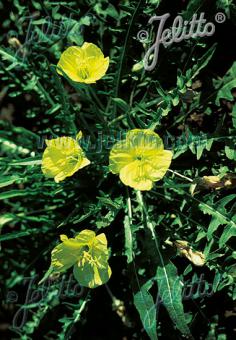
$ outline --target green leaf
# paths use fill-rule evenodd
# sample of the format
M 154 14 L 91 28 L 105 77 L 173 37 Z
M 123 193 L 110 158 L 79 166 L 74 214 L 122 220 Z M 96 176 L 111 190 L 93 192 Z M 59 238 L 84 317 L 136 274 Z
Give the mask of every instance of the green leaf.
M 236 104 L 235 104 L 232 111 L 232 117 L 233 127 L 236 128 Z
M 228 159 L 229 158 L 231 160 L 236 160 L 236 154 L 235 145 L 233 141 L 234 140 L 229 140 L 228 142 L 227 140 L 227 145 L 225 147 L 225 153 Z
M 188 2 L 187 7 L 185 11 L 183 12 L 182 13 L 183 18 L 186 20 L 190 20 L 192 18 L 194 14 L 198 12 L 201 7 L 202 3 L 202 0 L 191 0 L 189 1 Z
M 142 322 L 143 326 L 151 340 L 156 340 L 158 339 L 157 334 L 157 329 L 156 310 L 156 306 L 154 302 L 153 298 L 149 291 L 153 284 L 153 281 L 149 280 L 142 286 L 139 292 L 134 295 L 134 304 L 138 311 Z
M 15 220 L 15 216 L 14 214 L 6 213 L 7 214 L 2 214 L 4 215 L 0 216 L 0 229 L 7 223 L 11 222 L 11 221 Z
M 18 161 L 14 161 L 10 163 L 10 165 L 19 166 L 26 166 L 41 165 L 42 163 L 41 157 L 40 159 L 33 157 L 31 157 Z
M 223 247 L 226 243 L 231 237 L 235 237 L 236 235 L 236 223 L 231 224 L 231 222 L 225 229 L 220 238 L 219 243 L 219 247 Z
M 162 303 L 163 303 L 169 314 L 169 315 L 173 322 L 182 334 L 186 334 L 190 335 L 190 331 L 186 321 L 186 315 L 185 317 L 182 301 L 182 292 L 183 282 L 182 284 L 178 275 L 176 267 L 172 263 L 168 263 L 163 266 L 158 266 L 156 276 L 158 287 L 158 293 Z
M 220 99 L 225 99 L 229 101 L 233 101 L 234 99 L 233 94 L 232 96 L 231 90 L 234 88 L 236 88 L 236 62 L 234 62 L 232 66 L 228 71 L 224 77 L 223 80 L 219 81 L 215 81 L 215 87 L 219 87 L 219 83 L 221 86 L 221 87 L 217 94 L 216 101 L 216 105 L 220 106 Z
M 196 154 L 198 160 L 202 157 L 203 153 L 205 150 L 210 151 L 213 144 L 216 139 L 218 138 L 207 134 L 201 133 L 198 135 L 194 135 L 189 129 L 187 130 L 186 131 L 187 137 L 185 142 L 184 142 L 180 140 L 178 144 L 176 146 L 174 150 L 174 158 L 176 158 L 187 151 L 189 148 L 193 154 Z
M 0 55 L 1 55 L 3 60 L 6 61 L 11 62 L 10 68 L 9 66 L 8 69 L 11 69 L 17 66 L 23 68 L 21 69 L 25 68 L 26 64 L 22 62 L 16 57 L 16 53 L 10 50 L 11 49 L 2 48 L 1 46 L 0 51 Z
M 217 230 L 220 225 L 225 225 L 227 226 L 224 230 L 220 238 L 219 245 L 220 248 L 224 246 L 224 244 L 228 241 L 230 237 L 235 236 L 236 224 L 236 217 L 234 211 L 235 207 L 235 203 L 233 204 L 232 202 L 236 197 L 234 193 L 223 198 L 212 205 L 211 201 L 206 202 L 208 203 L 201 202 L 199 205 L 200 210 L 204 213 L 212 216 L 212 218 L 207 231 L 207 237 L 209 241 L 212 237 L 212 234 Z M 226 207 L 230 202 L 230 208 L 227 209 Z
M 230 18 L 231 9 L 232 11 L 234 6 L 234 11 L 235 9 L 235 5 L 233 4 L 233 0 L 217 0 L 216 4 L 218 10 L 219 9 L 223 10 L 224 13 L 226 13 L 228 18 Z
M 190 79 L 194 79 L 204 67 L 208 64 L 212 57 L 216 49 L 216 44 L 213 44 L 211 48 L 209 48 L 205 54 L 200 58 L 199 58 L 197 62 L 190 71 Z
M 109 196 L 105 195 L 102 197 L 97 197 L 98 199 L 98 205 L 92 209 L 94 210 L 92 211 L 98 210 L 98 212 L 93 216 L 96 216 L 95 224 L 99 229 L 102 228 L 110 226 L 111 224 L 115 219 L 118 213 L 122 207 L 122 197 L 117 197 L 112 200 Z M 107 213 L 104 212 L 108 211 L 107 212 Z
M 20 177 L 16 175 L 12 175 L 14 176 L 4 176 L 1 178 L 0 179 L 0 188 L 13 184 L 19 179 L 20 179 Z
M 122 111 L 126 112 L 129 111 L 130 107 L 129 106 L 123 99 L 119 98 L 112 98 L 112 100 L 115 104 L 116 102 L 117 107 L 119 107 Z
M 40 230 L 35 228 L 36 229 L 30 229 L 27 231 L 14 232 L 1 235 L 0 236 L 0 242 L 4 241 L 18 238 L 26 236 L 28 236 L 35 233 L 39 233 L 41 232 Z
M 0 194 L 0 200 L 2 200 L 17 197 L 23 197 L 31 195 L 38 195 L 39 192 L 37 190 L 33 191 L 34 190 L 29 190 L 23 189 L 25 190 L 12 190 L 1 193 Z
M 148 0 L 147 2 L 151 4 L 153 4 L 159 6 L 159 5 L 161 1 L 162 0 Z

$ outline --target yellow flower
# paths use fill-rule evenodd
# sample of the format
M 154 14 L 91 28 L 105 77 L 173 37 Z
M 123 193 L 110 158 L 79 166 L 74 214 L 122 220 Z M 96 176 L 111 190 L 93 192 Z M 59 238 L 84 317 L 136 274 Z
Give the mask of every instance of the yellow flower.
M 76 279 L 81 286 L 92 288 L 99 286 L 107 282 L 111 275 L 111 269 L 108 263 L 108 258 L 109 256 L 107 246 L 107 240 L 105 234 L 103 233 L 96 236 L 94 232 L 90 230 L 83 230 L 74 238 L 69 238 L 65 235 L 60 235 L 61 240 L 62 242 L 53 249 L 51 255 L 51 265 L 44 277 L 40 282 L 41 283 L 47 279 L 50 275 L 64 272 L 68 269 L 73 266 L 73 272 Z
M 109 65 L 109 57 L 104 58 L 104 56 L 100 48 L 94 44 L 85 42 L 82 47 L 76 46 L 72 46 L 68 48 L 63 52 L 57 65 L 57 72 L 63 76 L 63 72 L 72 80 L 76 82 L 85 83 L 89 84 L 94 83 L 105 75 Z
M 47 146 L 43 154 L 42 163 L 42 170 L 46 177 L 53 178 L 57 183 L 63 180 L 67 177 L 71 176 L 80 169 L 90 164 L 90 161 L 86 158 L 82 149 L 79 145 L 77 140 L 82 137 L 82 133 L 79 133 L 76 140 L 70 137 L 61 137 L 54 139 L 45 141 Z
M 110 153 L 110 161 L 109 168 L 112 173 L 119 174 L 121 181 L 126 185 L 138 190 L 149 190 L 153 187 L 153 182 L 157 181 L 163 178 L 170 165 L 172 157 L 172 152 L 168 150 L 164 150 L 162 139 L 154 131 L 147 129 L 135 129 L 128 132 L 126 136 L 126 139 L 118 142 L 114 145 Z
M 206 258 L 205 260 L 205 255 L 201 252 L 197 251 L 193 251 L 189 245 L 187 241 L 180 240 L 176 240 L 174 243 L 178 250 L 180 255 L 184 256 L 195 265 L 198 266 L 202 266 L 205 264 Z

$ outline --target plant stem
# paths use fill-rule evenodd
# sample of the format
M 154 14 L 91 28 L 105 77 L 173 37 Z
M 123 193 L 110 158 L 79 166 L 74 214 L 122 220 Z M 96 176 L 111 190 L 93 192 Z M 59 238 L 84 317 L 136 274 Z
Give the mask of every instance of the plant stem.
M 168 169 L 168 171 L 178 176 L 187 180 L 192 183 L 194 181 L 192 179 L 181 174 L 175 171 Z
M 130 223 L 131 225 L 132 223 L 132 209 L 131 200 L 128 192 L 127 204 L 128 210 L 128 215 Z
M 134 257 L 133 250 L 133 237 L 131 228 L 132 224 L 132 207 L 128 189 L 127 190 L 127 210 L 128 214 L 125 217 L 124 223 L 125 239 L 125 246 L 127 258 L 127 263 L 128 263 L 132 262 Z
M 45 98 L 49 103 L 52 107 L 56 105 L 55 104 L 54 102 L 47 91 L 44 88 L 39 80 L 37 82 L 37 86 L 38 88 L 41 92 Z
M 101 115 L 99 111 L 99 106 L 100 108 L 100 110 L 104 111 L 105 109 L 92 87 L 86 87 L 84 88 L 85 92 L 86 97 L 87 95 L 88 100 L 94 107 L 94 111 L 97 117 L 100 121 L 102 123 L 105 125 L 106 125 L 106 122 L 103 116 L 104 115 Z M 96 102 L 97 106 L 95 104 Z
M 89 90 L 91 95 L 103 111 L 105 111 L 105 107 L 104 106 L 97 95 L 96 92 L 92 87 L 91 85 L 89 88 Z
M 137 196 L 137 200 L 140 206 L 142 213 L 143 222 L 145 223 L 147 227 L 150 231 L 153 239 L 154 239 L 155 244 L 158 254 L 160 261 L 163 267 L 163 269 L 165 265 L 163 259 L 159 246 L 158 240 L 156 235 L 155 232 L 153 224 L 150 220 L 150 219 L 147 208 L 144 201 L 141 191 L 136 191 Z
M 86 304 L 87 304 L 88 300 L 84 300 L 82 303 L 80 308 L 76 311 L 75 310 L 76 317 L 75 315 L 74 323 L 76 323 L 80 318 L 81 314 L 85 308 Z

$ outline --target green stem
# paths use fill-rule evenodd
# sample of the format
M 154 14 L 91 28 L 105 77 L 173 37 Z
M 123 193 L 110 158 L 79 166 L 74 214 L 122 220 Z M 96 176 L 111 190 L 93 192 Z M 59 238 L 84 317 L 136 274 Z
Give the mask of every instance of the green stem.
M 76 315 L 74 319 L 74 323 L 76 323 L 80 318 L 81 314 L 85 308 L 86 304 L 87 304 L 88 300 L 84 300 L 81 305 L 81 306 L 78 311 L 75 311 Z
M 89 90 L 91 94 L 91 95 L 103 111 L 105 111 L 105 107 L 104 106 L 97 95 L 95 90 L 91 87 L 93 86 L 91 86 L 90 85 Z
M 131 200 L 128 192 L 127 204 L 128 210 L 128 215 L 130 223 L 131 225 L 132 223 L 132 209 Z
M 175 171 L 168 169 L 168 171 L 176 175 L 189 181 L 189 182 L 193 182 L 193 180 L 192 179 L 181 174 Z
M 150 219 L 147 208 L 144 201 L 141 191 L 136 191 L 137 196 L 137 200 L 141 209 L 142 213 L 142 218 L 144 223 L 150 231 L 153 239 L 154 239 L 155 244 L 158 254 L 160 261 L 163 267 L 163 269 L 165 265 L 163 259 L 159 246 L 159 244 L 155 231 L 153 224 Z
M 133 236 L 131 228 L 132 224 L 132 207 L 131 200 L 130 198 L 128 188 L 127 190 L 127 213 L 128 213 L 125 218 L 124 224 L 125 236 L 125 246 L 127 258 L 127 263 L 128 263 L 132 262 L 134 258 L 133 247 Z
M 114 119 L 110 122 L 108 123 L 108 127 L 109 127 L 115 123 L 121 120 L 127 116 L 127 114 L 123 114 Z
M 44 88 L 40 82 L 39 79 L 37 83 L 38 88 L 44 96 L 48 101 L 52 107 L 56 105 L 55 104 L 54 102 L 48 93 Z
M 94 107 L 94 111 L 97 117 L 100 121 L 102 123 L 105 125 L 106 125 L 106 122 L 103 116 L 98 111 L 99 105 L 100 107 L 100 109 L 104 111 L 104 107 L 102 105 L 100 101 L 96 95 L 94 91 L 91 87 L 84 87 L 85 93 L 90 103 L 92 103 Z M 96 101 L 97 107 L 95 104 Z

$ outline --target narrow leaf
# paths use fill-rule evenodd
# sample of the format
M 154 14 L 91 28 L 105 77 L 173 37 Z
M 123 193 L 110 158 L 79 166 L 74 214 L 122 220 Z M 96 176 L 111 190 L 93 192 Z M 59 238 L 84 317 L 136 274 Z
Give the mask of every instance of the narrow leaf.
M 141 288 L 139 292 L 134 295 L 134 303 L 139 313 L 143 326 L 151 340 L 155 340 L 158 339 L 157 334 L 157 329 L 156 310 L 156 306 L 154 302 L 153 298 L 149 291 L 152 285 L 153 284 L 151 280 L 150 280 L 144 284 Z
M 156 275 L 158 286 L 158 290 L 161 301 L 164 305 L 168 312 L 172 320 L 181 333 L 190 335 L 190 331 L 187 324 L 182 302 L 182 286 L 183 286 L 177 273 L 177 269 L 172 263 L 168 263 L 163 266 L 158 266 Z

